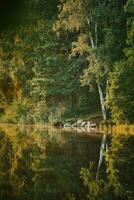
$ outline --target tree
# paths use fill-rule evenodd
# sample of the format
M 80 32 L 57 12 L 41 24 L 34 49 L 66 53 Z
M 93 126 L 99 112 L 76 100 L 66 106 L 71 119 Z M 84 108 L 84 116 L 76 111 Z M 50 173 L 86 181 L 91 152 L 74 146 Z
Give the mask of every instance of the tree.
M 133 65 L 134 67 L 134 49 L 133 51 L 134 43 L 133 39 L 134 35 L 134 19 L 133 15 L 134 5 L 133 1 L 128 1 L 125 7 L 125 9 L 127 17 L 127 48 L 124 49 L 125 56 L 126 58 L 116 63 L 114 67 L 114 71 L 111 73 L 110 80 L 109 94 L 108 103 L 110 108 L 111 106 L 112 113 L 112 117 L 114 121 L 123 122 L 131 122 L 131 124 L 134 120 L 133 118 L 134 112 L 133 113 L 134 107 L 134 91 L 133 87 L 134 79 L 133 77 L 134 71 Z
M 73 43 L 72 53 L 76 55 L 80 54 L 85 57 L 88 61 L 89 68 L 84 71 L 84 75 L 82 81 L 84 85 L 92 85 L 93 83 L 97 84 L 100 97 L 103 118 L 106 120 L 107 116 L 105 103 L 105 99 L 107 95 L 108 79 L 108 75 L 111 70 L 112 62 L 118 58 L 121 54 L 122 47 L 124 44 L 124 38 L 119 39 L 120 34 L 124 37 L 124 29 L 119 29 L 119 25 L 121 28 L 124 22 L 124 17 L 123 8 L 124 2 L 119 2 L 91 1 L 82 0 L 76 1 L 66 0 L 65 2 L 61 1 L 59 5 L 59 10 L 58 19 L 54 25 L 54 31 L 56 31 L 58 36 L 62 32 L 66 33 L 66 31 L 75 33 L 76 37 L 78 37 L 77 42 Z M 112 54 L 117 49 L 116 53 Z
M 34 41 L 35 43 L 37 38 L 35 28 L 36 23 L 33 17 L 29 23 L 29 15 L 24 17 L 19 26 L 17 23 L 16 26 L 12 24 L 6 30 L 4 29 L 1 33 L 1 37 L 0 41 L 1 45 L 1 61 L 0 65 L 1 71 L 1 87 L 0 91 L 1 99 L 1 106 L 4 110 L 3 117 L 4 121 L 21 122 L 19 121 L 32 122 L 28 118 L 29 111 L 31 108 L 30 96 L 31 84 L 30 82 L 33 76 L 33 72 L 32 69 L 34 65 Z

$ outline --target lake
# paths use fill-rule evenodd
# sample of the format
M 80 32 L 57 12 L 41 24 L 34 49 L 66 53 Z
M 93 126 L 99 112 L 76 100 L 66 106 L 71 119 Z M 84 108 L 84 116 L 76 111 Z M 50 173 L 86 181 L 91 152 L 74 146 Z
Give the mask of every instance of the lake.
M 70 195 L 74 194 L 77 199 L 81 199 L 85 194 L 86 190 L 80 177 L 80 171 L 82 167 L 88 168 L 90 162 L 94 162 L 96 167 L 98 162 L 101 142 L 102 140 L 102 135 L 93 133 L 77 133 L 72 131 L 68 131 L 51 129 L 40 129 L 33 127 L 34 128 L 25 127 L 9 126 L 7 127 L 2 127 L 0 130 L 0 200 L 46 200 L 56 200 L 69 199 Z

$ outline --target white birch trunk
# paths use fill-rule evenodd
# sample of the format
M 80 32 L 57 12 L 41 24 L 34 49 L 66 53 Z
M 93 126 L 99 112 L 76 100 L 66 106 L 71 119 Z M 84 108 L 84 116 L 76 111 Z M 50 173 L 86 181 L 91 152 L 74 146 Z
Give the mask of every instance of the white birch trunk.
M 107 120 L 106 109 L 104 103 L 104 95 L 101 87 L 99 83 L 97 83 L 98 87 L 98 90 L 100 98 L 100 103 L 101 105 L 102 115 L 105 122 Z M 89 34 L 91 45 L 91 46 L 93 49 L 97 48 L 98 44 L 98 26 L 96 22 L 95 25 L 95 41 L 94 43 L 94 39 L 93 39 L 91 31 L 89 30 Z M 91 28 L 90 25 L 91 27 L 90 23 L 90 20 L 88 16 L 86 8 L 86 4 L 84 0 L 83 2 L 84 10 L 85 10 L 85 14 L 88 26 L 89 26 L 89 29 Z
M 108 88 L 109 84 L 109 80 L 107 80 L 106 87 L 106 98 L 105 98 L 107 102 L 109 95 Z
M 99 83 L 97 83 L 98 89 L 100 100 L 101 107 L 102 113 L 102 115 L 105 122 L 107 119 L 107 115 L 105 106 L 104 101 L 104 95 L 101 87 Z M 90 39 L 92 48 L 94 49 L 95 47 L 93 39 L 90 34 Z M 97 43 L 97 39 L 96 37 L 96 41 Z
M 101 108 L 104 121 L 108 120 L 107 119 L 107 115 L 105 106 L 104 101 L 104 97 L 102 89 L 99 83 L 97 84 L 98 86 L 98 88 L 100 100 Z
M 107 135 L 108 134 L 104 134 L 102 140 L 101 147 L 100 148 L 100 152 L 98 164 L 96 176 L 96 180 L 98 177 L 99 171 L 103 161 L 104 153 L 106 149 Z

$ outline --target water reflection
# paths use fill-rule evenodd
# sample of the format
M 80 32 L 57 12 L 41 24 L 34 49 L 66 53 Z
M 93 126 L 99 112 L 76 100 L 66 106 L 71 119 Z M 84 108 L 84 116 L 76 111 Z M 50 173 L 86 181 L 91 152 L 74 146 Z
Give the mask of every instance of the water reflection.
M 47 200 L 60 200 L 68 199 L 68 194 L 75 194 L 77 199 L 81 199 L 85 193 L 85 189 L 83 186 L 79 177 L 79 174 L 81 167 L 87 167 L 90 161 L 98 162 L 100 145 L 101 141 L 101 136 L 97 135 L 89 135 L 70 133 L 64 133 L 59 130 L 47 130 L 31 128 L 22 128 L 13 126 L 15 127 L 1 128 L 0 131 L 0 200 L 8 200 L 6 199 L 15 200 L 19 200 L 23 199 L 28 200 L 40 200 L 44 199 Z
M 134 198 L 134 136 L 129 134 L 127 135 L 123 134 L 121 135 L 113 134 L 110 142 L 108 150 L 105 153 L 105 161 L 106 169 L 105 171 L 103 166 L 99 172 L 99 174 L 97 178 L 95 177 L 92 169 L 93 165 L 90 164 L 90 168 L 82 168 L 81 173 L 85 187 L 87 188 L 87 192 L 85 198 L 85 199 L 94 200 L 133 200 Z

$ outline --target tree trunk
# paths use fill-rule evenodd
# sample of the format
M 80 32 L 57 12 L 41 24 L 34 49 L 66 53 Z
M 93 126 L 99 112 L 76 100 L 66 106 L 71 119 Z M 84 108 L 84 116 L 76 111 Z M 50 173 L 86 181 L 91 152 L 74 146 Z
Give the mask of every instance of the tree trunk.
M 99 83 L 96 85 L 98 85 L 98 89 L 99 93 L 100 101 L 102 113 L 102 115 L 105 122 L 107 120 L 107 116 L 106 109 L 104 103 L 104 97 L 102 89 Z
M 88 16 L 88 12 L 87 10 L 85 1 L 83 0 L 83 6 L 85 13 L 85 15 L 88 27 L 89 27 L 89 36 L 92 49 L 96 49 L 98 46 L 98 25 L 95 21 L 94 27 L 95 33 L 95 40 L 92 36 L 91 27 L 91 22 Z M 104 103 L 104 95 L 101 87 L 99 83 L 97 83 L 98 89 L 100 100 L 101 107 L 102 113 L 102 115 L 105 122 L 107 119 L 106 109 Z
M 104 155 L 103 155 L 106 149 L 107 138 L 107 134 L 104 134 L 103 136 L 101 145 L 100 150 L 100 154 L 98 164 L 96 176 L 96 180 L 97 179 L 99 174 L 100 168 L 102 164 Z

